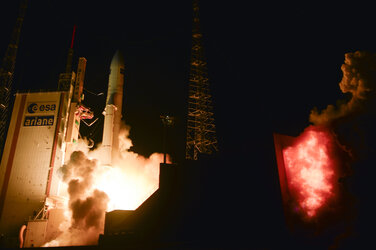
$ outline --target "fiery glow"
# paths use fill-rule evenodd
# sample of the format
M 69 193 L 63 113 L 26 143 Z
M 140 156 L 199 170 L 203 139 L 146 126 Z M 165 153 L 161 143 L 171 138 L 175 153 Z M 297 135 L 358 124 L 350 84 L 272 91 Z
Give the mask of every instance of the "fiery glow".
M 107 211 L 110 211 L 116 209 L 135 210 L 142 202 L 142 196 L 135 192 L 137 190 L 137 186 L 136 180 L 132 179 L 118 168 L 114 168 L 106 166 L 103 166 L 103 173 L 97 176 L 96 182 L 95 186 L 100 190 L 104 191 L 110 198 L 108 206 Z
M 333 191 L 334 163 L 329 154 L 331 143 L 331 137 L 329 133 L 323 130 L 317 130 L 312 128 L 307 130 L 296 140 L 298 141 L 294 145 L 283 150 L 287 180 L 290 189 L 297 200 L 300 206 L 308 217 L 312 217 L 316 215 L 318 209 L 319 209 L 334 195 Z
M 116 209 L 129 210 L 134 210 L 146 200 L 154 191 L 158 189 L 159 181 L 158 183 L 159 167 L 159 155 L 154 155 L 150 159 L 156 158 L 150 162 L 144 161 L 145 165 L 141 165 L 134 169 L 130 168 L 115 166 L 111 167 L 102 165 L 100 170 L 96 176 L 94 185 L 97 189 L 105 192 L 110 198 L 108 205 L 107 211 L 111 211 Z
M 66 197 L 66 202 L 64 206 L 64 218 L 59 227 L 60 233 L 57 237 L 48 242 L 43 246 L 57 246 L 90 245 L 97 244 L 99 234 L 103 233 L 104 229 L 104 220 L 105 212 L 117 209 L 126 210 L 134 210 L 139 206 L 151 195 L 158 189 L 159 183 L 159 165 L 163 158 L 163 154 L 155 153 L 147 158 L 137 154 L 129 150 L 132 145 L 131 141 L 128 137 L 129 131 L 125 129 L 119 133 L 120 149 L 118 153 L 119 157 L 113 166 L 104 166 L 100 163 L 104 155 L 101 147 L 90 152 L 87 145 L 84 141 L 80 141 L 75 147 L 69 161 L 59 170 L 62 178 L 60 189 L 60 197 Z

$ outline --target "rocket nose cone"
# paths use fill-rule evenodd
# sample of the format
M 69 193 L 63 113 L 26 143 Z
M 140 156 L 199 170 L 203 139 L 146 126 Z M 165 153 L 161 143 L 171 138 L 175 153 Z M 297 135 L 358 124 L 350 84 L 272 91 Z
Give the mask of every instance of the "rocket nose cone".
M 119 50 L 117 50 L 114 55 L 112 59 L 111 64 L 117 63 L 119 64 L 124 65 L 124 58 L 122 52 Z

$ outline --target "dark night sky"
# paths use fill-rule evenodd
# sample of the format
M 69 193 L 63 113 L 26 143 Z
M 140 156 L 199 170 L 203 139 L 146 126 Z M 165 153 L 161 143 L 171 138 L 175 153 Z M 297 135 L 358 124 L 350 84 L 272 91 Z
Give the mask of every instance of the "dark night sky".
M 370 6 L 353 3 L 349 5 L 311 2 L 288 3 L 279 1 L 264 3 L 241 1 L 202 1 L 200 17 L 211 86 L 215 107 L 215 115 L 220 149 L 228 165 L 236 170 L 232 171 L 230 183 L 238 182 L 237 189 L 265 190 L 260 194 L 256 194 L 257 206 L 261 206 L 265 216 L 277 221 L 275 228 L 283 228 L 277 169 L 274 157 L 273 132 L 296 136 L 309 125 L 308 117 L 311 109 L 316 106 L 321 109 L 343 97 L 338 85 L 342 77 L 341 67 L 345 53 L 360 50 L 376 51 L 375 19 Z M 87 59 L 85 89 L 95 93 L 106 92 L 110 60 L 116 50 L 120 48 L 124 52 L 126 73 L 123 111 L 126 123 L 131 126 L 131 138 L 134 143 L 134 150 L 145 155 L 161 150 L 162 138 L 159 114 L 169 113 L 177 117 L 177 126 L 171 133 L 171 151 L 177 158 L 184 149 L 184 126 L 191 43 L 192 10 L 190 1 L 95 1 L 71 1 L 41 0 L 30 1 L 22 32 L 16 67 L 15 90 L 56 89 L 59 73 L 64 71 L 73 25 L 77 25 L 75 44 L 75 63 L 80 55 Z M 0 9 L 0 57 L 4 54 L 18 11 L 18 1 L 3 2 Z M 85 103 L 99 115 L 104 108 L 105 97 L 95 97 L 87 93 Z M 236 180 L 238 174 L 243 176 L 240 181 Z
M 342 74 L 340 69 L 345 53 L 360 50 L 373 50 L 375 42 L 371 31 L 374 20 L 365 6 L 277 3 L 255 3 L 248 5 L 237 0 L 230 4 L 202 1 L 201 6 L 201 23 L 212 91 L 213 95 L 218 133 L 223 148 L 249 147 L 251 137 L 260 135 L 256 131 L 267 128 L 272 131 L 296 135 L 308 125 L 308 114 L 314 106 L 323 108 L 343 97 L 338 86 Z M 140 152 L 147 154 L 159 150 L 159 113 L 171 113 L 177 117 L 178 123 L 184 124 L 186 95 L 190 56 L 192 11 L 190 1 L 107 1 L 103 4 L 86 1 L 30 1 L 22 32 L 16 67 L 15 90 L 38 89 L 54 89 L 57 84 L 58 74 L 65 69 L 67 50 L 70 44 L 73 24 L 77 25 L 75 44 L 75 64 L 79 55 L 88 59 L 85 88 L 93 92 L 106 92 L 109 66 L 112 56 L 117 49 L 121 49 L 125 55 L 126 77 L 124 99 L 124 119 L 132 127 L 131 136 Z M 18 11 L 18 1 L 8 1 L 1 9 L 1 56 L 5 51 Z M 87 94 L 86 102 L 99 114 L 104 106 L 104 97 L 97 97 Z

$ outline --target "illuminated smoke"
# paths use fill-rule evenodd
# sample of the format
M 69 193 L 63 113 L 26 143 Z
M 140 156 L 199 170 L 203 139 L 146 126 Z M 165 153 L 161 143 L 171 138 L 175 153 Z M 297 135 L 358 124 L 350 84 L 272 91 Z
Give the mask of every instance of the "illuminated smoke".
M 374 215 L 374 209 L 368 209 L 373 197 L 369 195 L 369 186 L 365 183 L 372 183 L 374 176 L 374 168 L 376 145 L 375 125 L 376 105 L 376 55 L 368 52 L 358 51 L 353 53 L 346 53 L 344 63 L 341 67 L 343 75 L 339 85 L 345 99 L 337 101 L 337 105 L 328 105 L 326 109 L 319 111 L 316 107 L 312 110 L 308 120 L 315 125 L 306 128 L 302 134 L 296 138 L 291 146 L 283 149 L 285 176 L 280 177 L 285 179 L 287 186 L 287 204 L 294 216 L 290 217 L 293 221 L 296 217 L 307 225 L 316 237 L 322 235 L 324 240 L 332 238 L 330 249 L 336 249 L 347 245 L 343 241 L 350 237 L 354 237 L 356 232 L 362 235 L 369 232 L 369 226 L 373 226 L 369 221 L 370 215 Z
M 303 211 L 307 217 L 313 217 L 321 207 L 328 202 L 328 199 L 334 195 L 333 182 L 335 163 L 331 158 L 330 153 L 332 146 L 330 134 L 324 128 L 319 129 L 311 126 L 304 131 L 296 140 L 294 145 L 284 149 L 283 153 L 288 184 L 289 188 L 298 204 L 295 210 Z
M 376 55 L 368 52 L 358 51 L 357 52 L 345 54 L 345 63 L 340 67 L 343 73 L 343 77 L 339 85 L 342 92 L 351 94 L 351 98 L 348 102 L 342 101 L 336 106 L 332 105 L 328 105 L 326 109 L 320 112 L 316 108 L 312 110 L 309 118 L 312 123 L 316 125 L 328 125 L 334 120 L 364 109 L 370 100 L 374 98 L 376 87 Z
M 87 145 L 84 141 L 80 141 L 76 146 L 75 151 L 71 154 L 69 162 L 63 166 L 60 170 L 62 177 L 62 190 L 61 194 L 68 197 L 69 201 L 66 205 L 65 213 L 66 221 L 60 225 L 61 234 L 55 239 L 44 245 L 47 246 L 97 245 L 99 234 L 104 232 L 104 217 L 106 211 L 111 211 L 115 209 L 134 210 L 154 192 L 158 189 L 159 183 L 159 165 L 163 158 L 163 154 L 155 153 L 147 158 L 130 151 L 132 143 L 128 137 L 130 129 L 124 126 L 119 135 L 119 155 L 113 166 L 102 166 L 100 160 L 103 154 L 101 147 L 93 151 L 89 151 Z

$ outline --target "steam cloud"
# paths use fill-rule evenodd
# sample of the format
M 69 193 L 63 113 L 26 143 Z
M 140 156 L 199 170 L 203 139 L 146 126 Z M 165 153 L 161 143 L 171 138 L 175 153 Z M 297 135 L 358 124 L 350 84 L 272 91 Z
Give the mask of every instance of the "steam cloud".
M 157 189 L 159 185 L 159 164 L 163 158 L 163 154 L 155 153 L 147 158 L 130 151 L 133 142 L 128 138 L 129 132 L 129 127 L 123 126 L 119 135 L 119 155 L 115 164 L 112 167 L 100 165 L 100 160 L 103 154 L 102 148 L 99 146 L 97 150 L 89 151 L 87 144 L 84 140 L 80 140 L 71 156 L 69 161 L 59 169 L 63 183 L 65 186 L 61 195 L 68 197 L 68 203 L 65 212 L 66 221 L 59 226 L 61 234 L 56 238 L 43 246 L 63 246 L 86 245 L 96 245 L 100 234 L 104 232 L 104 222 L 105 212 L 115 209 L 135 209 Z
M 343 219 L 344 220 L 343 231 L 338 233 L 329 249 L 336 249 L 347 246 L 352 240 L 359 239 L 361 243 L 373 239 L 368 229 L 373 226 L 370 219 L 374 214 L 375 208 L 369 205 L 373 203 L 373 196 L 369 195 L 369 184 L 374 182 L 375 171 L 374 164 L 376 157 L 376 135 L 375 131 L 376 121 L 376 54 L 363 51 L 357 51 L 353 53 L 346 53 L 344 64 L 340 67 L 343 73 L 343 77 L 339 85 L 342 92 L 349 95 L 350 99 L 338 101 L 336 106 L 330 105 L 325 109 L 320 112 L 316 108 L 312 110 L 309 119 L 313 124 L 326 126 L 330 128 L 335 135 L 338 144 L 346 153 L 341 166 L 343 173 L 341 177 L 338 181 L 340 183 L 342 192 L 345 197 L 342 205 L 344 210 Z M 356 248 L 354 245 L 349 248 Z M 346 241 L 348 237 L 351 241 Z
M 95 172 L 98 171 L 98 161 L 89 159 L 83 151 L 74 151 L 71 155 L 69 162 L 60 169 L 63 181 L 68 184 L 69 203 L 68 203 L 70 214 L 70 221 L 62 225 L 62 234 L 56 239 L 46 246 L 71 245 L 95 245 L 97 242 L 99 234 L 103 233 L 104 223 L 104 217 L 109 199 L 106 193 L 95 188 L 94 185 Z
M 374 97 L 376 88 L 376 55 L 363 51 L 357 51 L 353 53 L 345 53 L 345 63 L 340 67 L 343 73 L 343 77 L 339 85 L 342 92 L 351 94 L 351 99 L 347 102 L 342 101 L 337 104 L 337 106 L 332 105 L 328 105 L 326 109 L 320 112 L 315 107 L 311 112 L 309 119 L 314 125 L 328 125 L 335 120 L 359 111 L 365 108 Z

